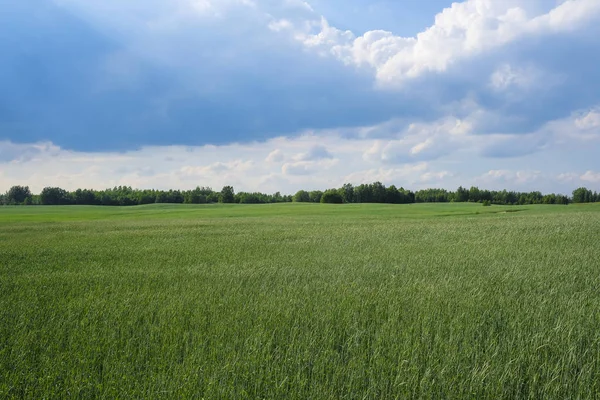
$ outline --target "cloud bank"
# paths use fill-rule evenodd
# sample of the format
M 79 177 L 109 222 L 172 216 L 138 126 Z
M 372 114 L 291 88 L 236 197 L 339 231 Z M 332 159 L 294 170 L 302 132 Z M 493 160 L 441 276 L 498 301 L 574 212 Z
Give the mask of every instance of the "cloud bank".
M 431 20 L 429 27 L 405 36 L 383 29 L 358 32 L 338 27 L 335 22 L 355 27 L 354 15 L 339 13 L 332 19 L 318 11 L 327 8 L 309 0 L 236 0 L 114 1 L 54 0 L 35 5 L 28 1 L 6 4 L 8 12 L 0 14 L 0 124 L 0 190 L 15 184 L 28 184 L 37 189 L 49 183 L 65 187 L 126 185 L 161 188 L 232 184 L 242 190 L 287 191 L 377 180 L 385 183 L 411 187 L 483 184 L 511 187 L 531 186 L 550 191 L 571 191 L 576 184 L 597 185 L 600 126 L 600 1 L 572 0 L 553 2 L 542 0 L 469 0 L 451 4 L 426 17 Z M 397 3 L 391 12 L 418 13 L 418 7 Z

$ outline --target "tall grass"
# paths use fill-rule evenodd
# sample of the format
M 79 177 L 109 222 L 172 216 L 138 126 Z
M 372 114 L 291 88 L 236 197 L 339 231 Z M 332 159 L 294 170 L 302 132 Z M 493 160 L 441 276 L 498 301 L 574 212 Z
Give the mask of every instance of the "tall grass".
M 0 397 L 51 398 L 313 398 L 317 399 L 446 398 L 592 398 L 600 396 L 600 207 L 522 207 L 515 213 L 504 213 L 508 208 L 462 205 L 360 206 L 272 206 L 137 207 L 128 209 L 74 208 L 0 208 Z

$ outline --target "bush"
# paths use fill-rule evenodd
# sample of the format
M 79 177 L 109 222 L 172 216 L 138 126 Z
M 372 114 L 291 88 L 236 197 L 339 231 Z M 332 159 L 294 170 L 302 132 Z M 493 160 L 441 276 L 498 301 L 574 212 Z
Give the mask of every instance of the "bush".
M 491 206 L 491 202 L 488 200 L 484 200 L 483 202 L 483 206 L 486 207 Z

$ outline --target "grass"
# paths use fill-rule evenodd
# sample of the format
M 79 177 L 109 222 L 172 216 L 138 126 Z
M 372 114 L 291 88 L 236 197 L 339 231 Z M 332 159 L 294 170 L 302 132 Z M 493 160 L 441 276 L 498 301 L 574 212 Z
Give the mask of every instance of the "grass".
M 125 208 L 77 207 L 0 207 L 0 398 L 166 398 L 247 399 L 518 398 L 599 398 L 600 394 L 600 207 L 596 205 L 497 207 L 464 204 L 430 205 L 283 205 L 255 206 L 184 206 L 162 205 Z

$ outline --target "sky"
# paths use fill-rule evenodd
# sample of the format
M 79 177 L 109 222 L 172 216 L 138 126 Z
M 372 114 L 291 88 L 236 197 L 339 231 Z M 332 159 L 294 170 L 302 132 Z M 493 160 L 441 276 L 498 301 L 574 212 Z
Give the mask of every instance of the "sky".
M 81 0 L 0 0 L 0 192 L 14 185 L 28 185 L 36 193 L 46 186 L 100 189 L 123 185 L 137 188 L 184 189 L 233 185 L 236 190 L 290 193 L 378 181 L 415 190 L 431 187 L 454 189 L 461 185 L 492 189 L 535 190 L 568 194 L 580 185 L 600 191 L 600 0 L 467 0 L 459 3 L 443 0 Z

